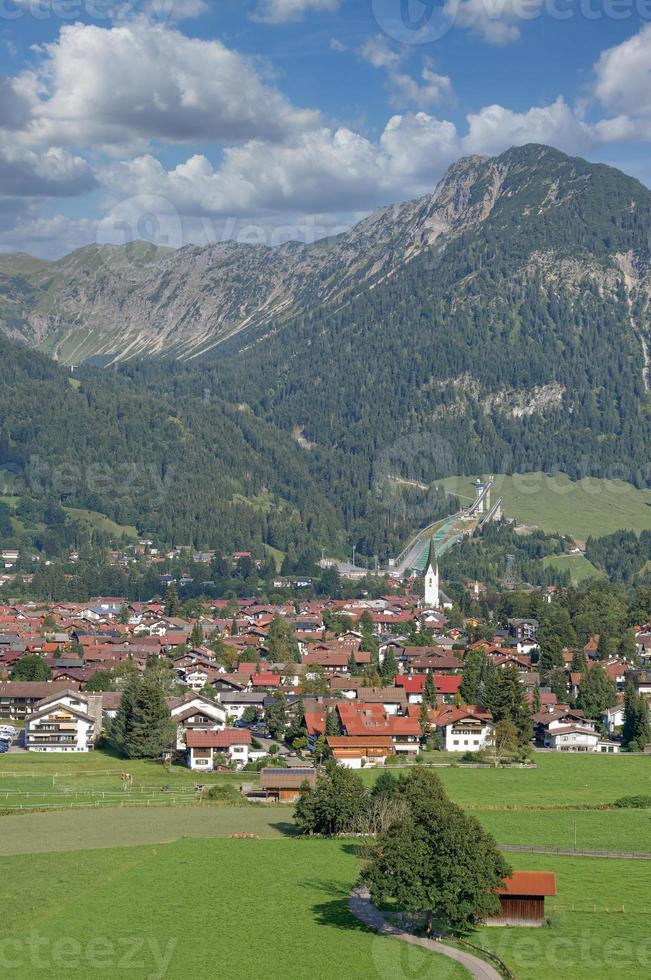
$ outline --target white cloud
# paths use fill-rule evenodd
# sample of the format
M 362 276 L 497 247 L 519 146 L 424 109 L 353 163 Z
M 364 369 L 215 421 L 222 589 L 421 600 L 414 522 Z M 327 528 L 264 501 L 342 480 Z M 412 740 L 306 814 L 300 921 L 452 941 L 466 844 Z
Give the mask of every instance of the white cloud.
M 550 144 L 567 152 L 575 153 L 587 150 L 595 140 L 595 129 L 587 123 L 559 96 L 555 102 L 547 106 L 531 108 L 524 112 L 514 112 L 500 105 L 491 105 L 483 108 L 480 112 L 468 115 L 468 132 L 463 141 L 464 150 L 469 153 L 490 154 L 498 153 L 513 145 L 520 145 L 531 142 Z
M 389 44 L 387 39 L 382 35 L 376 35 L 372 37 L 367 38 L 358 50 L 360 57 L 376 68 L 392 69 L 396 69 L 402 61 L 402 52 L 394 50 Z
M 386 161 L 390 177 L 389 184 L 393 193 L 399 193 L 400 199 L 433 190 L 436 183 L 450 164 L 462 154 L 462 147 L 456 127 L 452 122 L 438 119 L 424 112 L 414 114 L 396 115 L 389 120 L 380 139 L 380 147 Z
M 0 128 L 13 130 L 21 128 L 28 120 L 30 112 L 30 102 L 17 90 L 13 80 L 5 76 L 0 76 Z
M 19 146 L 13 141 L 0 146 L 0 195 L 6 197 L 68 197 L 77 196 L 93 189 L 97 186 L 97 181 L 90 165 L 81 157 L 72 155 L 65 150 L 53 147 L 41 153 Z
M 647 24 L 634 36 L 618 45 L 603 52 L 595 65 L 596 82 L 594 90 L 597 97 L 606 110 L 619 115 L 639 117 L 651 115 L 651 24 Z
M 272 147 L 257 141 L 227 151 L 221 167 L 215 169 L 204 155 L 196 155 L 168 172 L 154 156 L 148 155 L 108 168 L 103 179 L 115 197 L 153 195 L 171 202 L 182 215 L 222 217 L 245 216 L 263 220 L 308 212 L 327 213 L 334 219 L 347 212 L 367 210 L 377 205 L 431 190 L 447 166 L 460 155 L 461 145 L 454 125 L 423 113 L 393 116 L 377 144 L 344 127 L 334 130 L 324 128 L 303 134 L 291 144 Z
M 336 11 L 340 5 L 340 0 L 259 0 L 258 7 L 253 15 L 253 19 L 268 23 L 279 23 L 302 20 L 308 11 Z
M 186 37 L 177 30 L 140 21 L 105 29 L 89 24 L 64 25 L 57 40 L 41 48 L 44 58 L 36 73 L 26 73 L 17 80 L 20 91 L 33 101 L 33 116 L 28 136 L 36 142 L 99 145 L 130 143 L 156 138 L 172 142 L 196 140 L 235 143 L 253 138 L 277 141 L 318 122 L 319 113 L 294 107 L 277 89 L 265 83 L 251 62 L 225 47 L 219 40 L 207 41 Z
M 517 40 L 520 36 L 522 23 L 540 17 L 544 0 L 447 0 L 445 9 L 455 26 L 467 29 L 476 34 L 489 43 L 502 46 Z
M 422 70 L 420 77 L 423 84 L 399 69 L 409 50 L 404 46 L 397 50 L 391 46 L 383 35 L 376 35 L 367 39 L 357 51 L 359 56 L 375 68 L 386 71 L 391 104 L 394 108 L 401 109 L 411 106 L 423 108 L 445 102 L 453 104 L 455 99 L 452 83 L 449 76 L 437 74 L 428 63 Z
M 91 219 L 72 219 L 60 214 L 50 218 L 39 217 L 23 207 L 18 215 L 12 215 L 10 221 L 4 223 L 2 202 L 0 198 L 0 250 L 5 251 L 21 250 L 47 258 L 57 258 L 95 240 L 97 222 Z
M 400 73 L 391 73 L 390 80 L 393 89 L 392 104 L 399 108 L 409 105 L 422 106 L 435 105 L 444 102 L 448 104 L 454 103 L 455 99 L 452 83 L 449 76 L 437 74 L 430 67 L 425 67 L 422 72 L 421 77 L 423 81 L 422 85 L 406 74 Z

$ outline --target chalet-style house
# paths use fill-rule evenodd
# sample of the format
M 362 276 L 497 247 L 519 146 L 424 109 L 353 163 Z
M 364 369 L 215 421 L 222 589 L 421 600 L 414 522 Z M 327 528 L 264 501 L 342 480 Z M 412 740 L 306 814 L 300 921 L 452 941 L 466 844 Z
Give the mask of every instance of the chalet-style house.
M 452 752 L 475 752 L 480 751 L 488 747 L 491 741 L 494 728 L 491 714 L 480 707 L 459 707 L 451 706 L 442 710 L 435 715 L 435 724 L 442 736 L 445 751 Z
M 459 692 L 462 681 L 461 675 L 441 674 L 432 674 L 436 695 L 437 704 L 442 705 L 450 703 Z M 404 690 L 409 704 L 421 704 L 427 675 L 422 673 L 413 675 L 400 675 L 395 678 L 395 684 Z
M 602 737 L 593 729 L 576 725 L 558 726 L 550 731 L 546 738 L 546 747 L 560 752 L 597 752 L 611 754 L 619 753 L 621 747 L 620 743 Z
M 79 686 L 68 682 L 9 681 L 0 684 L 0 717 L 15 719 L 23 719 L 33 711 L 40 701 L 54 694 L 61 694 Z
M 218 693 L 218 697 L 219 703 L 223 705 L 227 712 L 229 717 L 236 720 L 240 720 L 247 708 L 255 708 L 260 715 L 263 711 L 266 695 L 264 691 L 256 692 L 243 691 L 240 693 Z
M 221 731 L 188 730 L 186 734 L 187 756 L 187 764 L 191 770 L 211 771 L 214 767 L 220 756 L 224 756 L 230 762 L 235 762 L 238 769 L 248 763 L 250 747 L 252 743 L 251 732 L 247 729 L 225 729 Z
M 376 765 L 383 765 L 387 757 L 394 753 L 394 743 L 389 735 L 362 735 L 360 736 L 327 736 L 327 743 L 333 758 L 339 763 L 349 768 L 357 769 L 367 764 Z
M 190 694 L 181 699 L 174 699 L 170 707 L 170 713 L 177 726 L 177 736 L 176 745 L 177 751 L 185 751 L 187 746 L 187 733 L 194 731 L 221 731 L 226 727 L 227 719 L 227 712 L 224 706 L 198 694 Z
M 25 749 L 34 752 L 87 752 L 93 749 L 102 729 L 102 717 L 101 698 L 97 696 L 85 696 L 73 690 L 67 690 L 42 700 L 25 719 Z

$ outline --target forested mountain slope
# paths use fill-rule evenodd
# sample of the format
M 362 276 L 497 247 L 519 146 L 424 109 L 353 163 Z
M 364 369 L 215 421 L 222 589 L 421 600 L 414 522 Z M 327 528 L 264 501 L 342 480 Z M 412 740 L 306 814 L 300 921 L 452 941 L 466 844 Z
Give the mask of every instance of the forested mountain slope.
M 394 555 L 411 530 L 448 511 L 448 501 L 428 484 L 446 475 L 560 469 L 572 476 L 618 476 L 639 485 L 651 485 L 650 273 L 651 192 L 618 171 L 532 144 L 491 159 L 468 158 L 454 165 L 432 195 L 377 212 L 346 235 L 308 247 L 294 244 L 275 249 L 228 244 L 171 250 L 90 248 L 51 264 L 19 256 L 0 256 L 0 328 L 24 345 L 36 346 L 69 361 L 123 362 L 118 371 L 83 366 L 71 376 L 48 360 L 3 342 L 0 352 L 0 466 L 15 466 L 31 492 L 43 492 L 176 542 L 244 548 L 263 541 L 281 548 L 340 549 L 352 543 L 368 555 Z M 101 482 L 105 468 L 134 474 Z M 56 467 L 72 465 L 69 487 Z
M 255 411 L 288 428 L 300 425 L 308 439 L 320 445 L 337 445 L 354 453 L 390 456 L 397 474 L 425 480 L 453 473 L 562 468 L 571 475 L 619 475 L 640 485 L 649 484 L 651 451 L 649 349 L 651 345 L 649 240 L 651 194 L 637 182 L 609 168 L 575 160 L 548 148 L 533 146 L 511 150 L 495 160 L 473 162 L 474 182 L 463 189 L 467 207 L 484 216 L 436 245 L 421 249 L 393 275 L 363 289 L 335 310 L 324 306 L 233 354 L 222 370 L 224 391 L 245 386 Z
M 98 511 L 161 542 L 229 550 L 270 545 L 292 553 L 308 553 L 320 558 L 321 547 L 344 550 L 348 539 L 359 541 L 370 555 L 395 548 L 410 526 L 397 514 L 390 515 L 369 493 L 368 482 L 353 461 L 333 450 L 305 451 L 289 434 L 254 416 L 244 405 L 232 405 L 204 390 L 176 385 L 173 378 L 140 377 L 136 368 L 132 376 L 90 367 L 71 374 L 43 356 L 0 340 L 0 468 L 13 490 L 26 498 Z M 449 501 L 443 494 L 431 505 L 445 514 Z

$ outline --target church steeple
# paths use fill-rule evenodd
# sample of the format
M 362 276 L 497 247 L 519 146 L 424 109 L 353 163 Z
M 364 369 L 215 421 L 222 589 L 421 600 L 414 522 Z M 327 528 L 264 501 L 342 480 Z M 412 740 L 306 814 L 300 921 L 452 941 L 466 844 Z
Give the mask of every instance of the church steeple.
M 425 567 L 427 572 L 430 568 L 434 569 L 437 566 L 436 553 L 432 537 L 430 541 L 427 561 Z
M 439 609 L 439 573 L 435 546 L 431 538 L 425 570 L 424 595 L 424 605 Z

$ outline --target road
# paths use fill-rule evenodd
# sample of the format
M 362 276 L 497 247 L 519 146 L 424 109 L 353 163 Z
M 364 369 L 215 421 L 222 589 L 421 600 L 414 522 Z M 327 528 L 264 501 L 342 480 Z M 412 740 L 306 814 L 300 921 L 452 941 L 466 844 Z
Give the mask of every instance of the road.
M 366 925 L 376 930 L 383 935 L 392 937 L 430 950 L 435 954 L 443 955 L 459 963 L 477 980 L 502 980 L 501 974 L 487 962 L 472 954 L 455 947 L 449 946 L 437 940 L 428 940 L 403 931 L 389 923 L 375 906 L 371 902 L 366 889 L 356 889 L 349 898 L 349 908 L 354 917 Z

